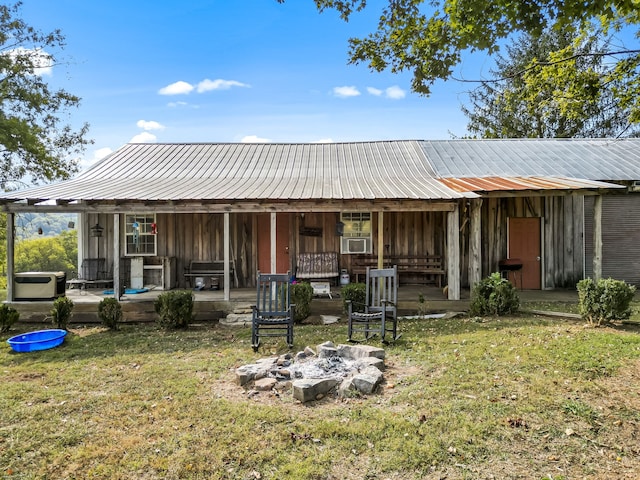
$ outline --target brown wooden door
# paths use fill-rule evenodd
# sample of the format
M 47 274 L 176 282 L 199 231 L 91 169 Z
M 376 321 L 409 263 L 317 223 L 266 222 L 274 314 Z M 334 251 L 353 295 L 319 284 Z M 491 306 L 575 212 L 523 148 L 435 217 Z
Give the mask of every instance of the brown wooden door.
M 257 219 L 258 251 L 258 268 L 260 272 L 267 273 L 285 273 L 290 270 L 289 249 L 289 214 L 277 214 L 276 219 L 276 272 L 271 272 L 271 214 L 260 214 Z
M 539 217 L 531 218 L 510 217 L 508 220 L 508 258 L 518 258 L 522 260 L 523 267 L 521 271 L 521 278 L 516 277 L 517 287 L 525 289 L 541 289 L 541 223 Z M 513 280 L 513 276 L 509 277 Z

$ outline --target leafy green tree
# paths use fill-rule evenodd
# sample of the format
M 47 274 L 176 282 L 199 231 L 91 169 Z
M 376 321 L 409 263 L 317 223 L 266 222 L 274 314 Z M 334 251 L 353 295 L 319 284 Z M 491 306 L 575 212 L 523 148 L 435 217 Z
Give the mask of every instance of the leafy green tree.
M 45 82 L 43 74 L 59 62 L 55 53 L 64 46 L 64 37 L 59 30 L 47 33 L 42 32 L 30 26 L 19 17 L 21 3 L 13 5 L 0 5 L 0 187 L 14 188 L 14 182 L 64 179 L 77 171 L 77 160 L 71 157 L 83 151 L 89 141 L 85 138 L 88 128 L 86 124 L 76 132 L 65 122 L 67 109 L 79 106 L 80 98 L 61 89 L 53 89 Z
M 606 35 L 624 28 L 631 29 L 637 34 L 640 21 L 640 8 L 635 0 L 603 0 L 599 1 L 565 0 L 516 1 L 511 0 L 389 0 L 383 4 L 376 29 L 365 38 L 350 38 L 350 63 L 365 63 L 375 71 L 389 70 L 393 72 L 409 71 L 413 73 L 412 90 L 427 95 L 436 80 L 446 80 L 452 77 L 464 54 L 482 53 L 492 55 L 498 52 L 503 41 L 525 33 L 536 38 L 549 28 L 560 29 L 567 25 L 576 25 L 582 29 L 597 23 Z M 610 76 L 618 81 L 618 85 L 613 91 L 621 107 L 629 112 L 629 122 L 640 123 L 640 51 L 636 42 L 632 48 L 624 47 L 607 53 Z M 360 9 L 371 8 L 366 0 L 314 0 L 318 10 L 335 9 L 345 21 Z M 570 59 L 561 52 L 549 62 L 558 65 Z
M 77 270 L 77 239 L 75 231 L 69 231 L 62 234 L 57 237 L 47 237 L 25 240 L 17 243 L 15 250 L 15 268 L 16 272 L 32 271 L 62 271 L 66 272 L 68 277 L 74 274 Z
M 592 30 L 586 35 L 580 35 L 572 25 L 559 30 L 553 29 L 546 31 L 539 37 L 524 34 L 507 47 L 507 56 L 497 55 L 496 66 L 491 75 L 495 80 L 484 83 L 469 94 L 470 106 L 463 106 L 463 111 L 469 119 L 468 130 L 472 135 L 484 138 L 531 138 L 614 137 L 634 134 L 634 129 L 628 125 L 629 112 L 616 101 L 613 89 L 618 85 L 610 76 L 604 63 L 605 57 L 596 53 L 610 51 L 606 41 L 600 40 L 601 34 Z M 572 59 L 556 64 L 551 64 L 550 58 L 559 56 Z M 545 66 L 540 65 L 541 60 L 550 64 Z

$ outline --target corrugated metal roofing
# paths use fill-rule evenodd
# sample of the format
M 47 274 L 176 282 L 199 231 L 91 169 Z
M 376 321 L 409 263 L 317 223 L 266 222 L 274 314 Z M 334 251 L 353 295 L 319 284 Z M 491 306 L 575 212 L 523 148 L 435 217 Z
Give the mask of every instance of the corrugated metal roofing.
M 108 200 L 112 199 L 157 201 L 202 200 L 246 201 L 255 200 L 318 200 L 451 199 L 474 196 L 453 191 L 438 181 L 418 142 L 414 141 L 378 142 L 311 144 L 127 144 L 76 178 L 65 182 L 2 195 L 6 198 L 60 199 L 71 200 Z
M 640 180 L 640 139 L 606 140 L 573 139 L 569 140 L 465 140 L 421 141 L 417 140 L 308 144 L 247 144 L 241 143 L 127 144 L 72 180 L 0 195 L 5 200 L 37 199 L 82 200 L 90 201 L 111 200 L 173 201 L 186 200 L 224 201 L 351 200 L 445 200 L 475 196 L 474 191 L 547 189 L 603 188 L 612 186 L 588 181 L 625 180 Z
M 560 177 L 607 181 L 640 180 L 640 139 L 511 139 L 420 141 L 421 146 L 437 174 L 442 177 L 488 177 L 492 176 L 511 177 Z
M 463 178 L 445 178 L 441 179 L 442 183 L 456 191 L 461 192 L 484 192 L 507 191 L 528 191 L 551 190 L 569 190 L 611 188 L 611 184 L 603 182 L 591 180 L 575 179 L 555 177 L 511 177 L 507 178 L 501 177 L 484 177 L 480 178 L 467 177 Z

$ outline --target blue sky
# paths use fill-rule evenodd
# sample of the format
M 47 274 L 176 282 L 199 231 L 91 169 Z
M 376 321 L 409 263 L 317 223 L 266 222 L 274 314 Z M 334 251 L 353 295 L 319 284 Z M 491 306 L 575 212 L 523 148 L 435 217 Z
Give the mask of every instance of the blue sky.
M 371 2 L 371 6 L 345 24 L 333 10 L 319 14 L 312 0 L 288 0 L 284 5 L 272 0 L 147 1 L 25 0 L 21 11 L 24 21 L 46 32 L 60 27 L 68 42 L 59 56 L 66 61 L 54 68 L 47 81 L 83 98 L 80 108 L 71 111 L 71 124 L 78 125 L 88 121 L 95 144 L 89 147 L 82 162 L 85 166 L 130 141 L 185 142 L 232 142 L 255 141 L 294 142 L 385 140 L 390 139 L 444 139 L 465 134 L 466 119 L 459 109 L 469 85 L 453 81 L 437 83 L 429 99 L 410 92 L 410 74 L 373 73 L 364 65 L 347 65 L 348 37 L 363 35 L 375 29 L 381 2 Z M 488 71 L 489 67 L 481 63 L 468 70 L 468 78 Z

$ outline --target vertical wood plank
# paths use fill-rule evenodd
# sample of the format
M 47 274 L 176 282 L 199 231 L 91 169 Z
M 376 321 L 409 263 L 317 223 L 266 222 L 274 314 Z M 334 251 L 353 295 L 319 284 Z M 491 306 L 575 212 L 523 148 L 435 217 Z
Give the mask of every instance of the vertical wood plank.
M 114 297 L 117 301 L 120 299 L 122 291 L 122 286 L 120 282 L 121 275 L 120 274 L 120 215 L 116 213 L 113 216 L 113 255 L 114 259 L 113 264 Z
M 230 298 L 230 264 L 229 266 L 230 258 L 230 220 L 229 213 L 225 212 L 223 215 L 223 221 L 224 225 L 223 229 L 224 245 L 224 251 L 223 255 L 224 263 L 224 300 L 229 302 Z
M 277 252 L 276 237 L 277 232 L 276 228 L 277 222 L 277 216 L 276 212 L 272 212 L 270 216 L 270 238 L 271 242 L 270 249 L 270 261 L 271 273 L 276 273 L 277 269 L 276 264 L 276 256 Z
M 447 261 L 448 289 L 448 300 L 460 300 L 460 266 L 459 243 L 459 206 L 457 203 L 455 209 L 447 213 Z
M 377 268 L 382 269 L 384 266 L 384 213 L 381 211 L 379 211 L 377 216 L 378 218 L 378 238 L 377 236 L 378 251 Z
M 482 199 L 472 199 L 470 207 L 469 248 L 469 285 L 472 290 L 474 285 L 480 281 L 482 277 L 482 240 L 481 236 L 482 230 L 481 220 L 482 204 Z
M 597 194 L 594 198 L 593 227 L 593 276 L 594 281 L 598 281 L 602 276 L 602 251 L 603 247 L 602 236 L 602 196 Z

